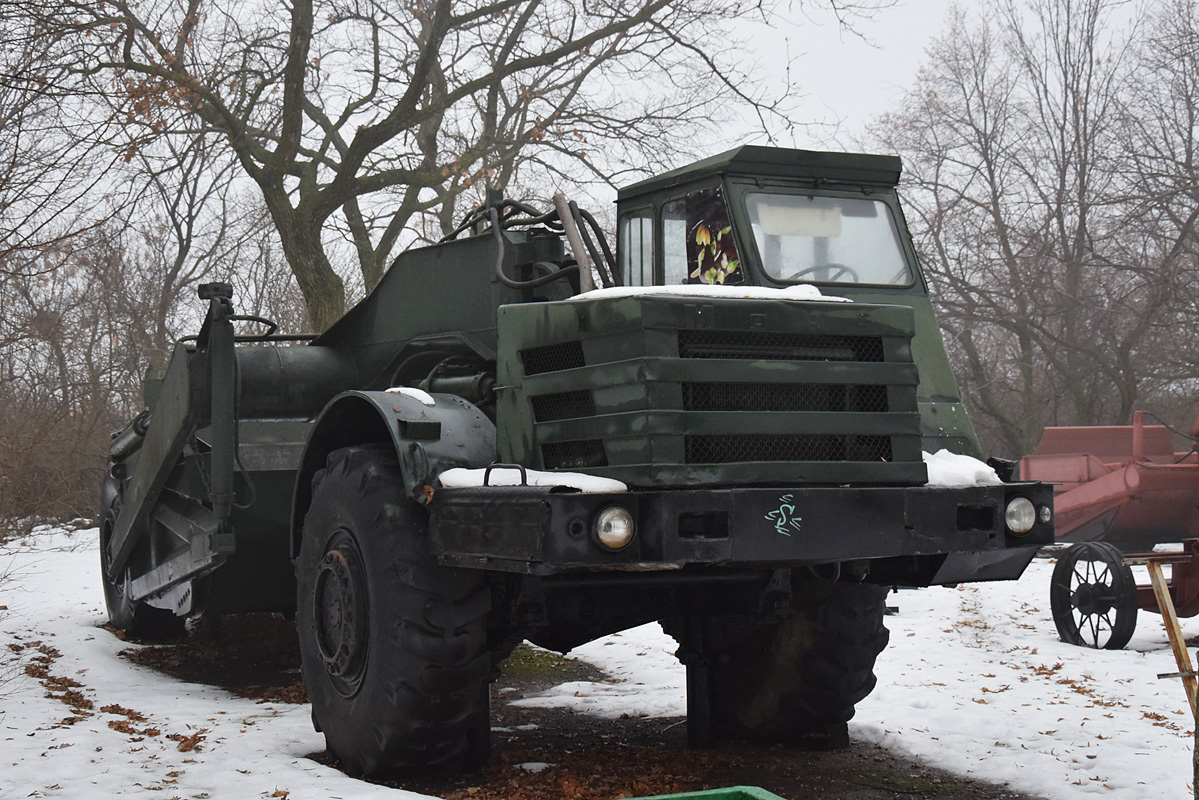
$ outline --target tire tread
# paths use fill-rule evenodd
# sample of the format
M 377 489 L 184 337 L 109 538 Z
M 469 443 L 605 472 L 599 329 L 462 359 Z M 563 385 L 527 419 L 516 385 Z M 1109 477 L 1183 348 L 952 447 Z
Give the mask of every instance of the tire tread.
M 484 698 L 489 664 L 485 632 L 491 598 L 482 573 L 440 566 L 428 552 L 426 511 L 403 496 L 401 472 L 389 445 L 362 445 L 331 452 L 325 468 L 314 476 L 312 505 L 305 519 L 297 567 L 298 601 L 303 675 L 328 746 L 349 772 L 375 778 L 473 765 L 478 760 L 475 730 L 490 716 Z M 352 698 L 343 697 L 329 682 L 316 642 L 310 613 L 315 566 L 323 556 L 324 541 L 336 529 L 351 529 L 363 551 L 370 597 L 368 663 L 361 688 Z

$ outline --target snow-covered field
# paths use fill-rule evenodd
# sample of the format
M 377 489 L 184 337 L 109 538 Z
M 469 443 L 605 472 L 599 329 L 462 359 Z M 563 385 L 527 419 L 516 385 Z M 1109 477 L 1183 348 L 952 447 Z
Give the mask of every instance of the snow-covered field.
M 1129 649 L 1112 653 L 1086 650 L 1058 643 L 1048 609 L 1049 562 L 1037 560 L 1020 582 L 900 593 L 889 598 L 901 611 L 888 619 L 892 642 L 879 661 L 880 686 L 860 707 L 850 732 L 968 776 L 999 782 L 1052 799 L 1102 795 L 1130 800 L 1191 797 L 1191 726 L 1180 681 L 1155 677 L 1176 669 L 1158 616 L 1144 613 Z M 0 548 L 0 572 L 11 571 L 0 592 L 0 798 L 94 798 L 154 793 L 156 798 L 405 798 L 419 795 L 354 781 L 305 757 L 323 748 L 323 738 L 311 729 L 307 707 L 239 700 L 218 689 L 183 683 L 125 662 L 116 653 L 129 646 L 99 627 L 104 618 L 93 530 L 74 534 L 46 531 Z M 683 670 L 671 656 L 675 644 L 653 625 L 589 644 L 575 652 L 622 680 L 617 683 L 564 685 L 527 703 L 571 705 L 600 716 L 684 714 Z M 1199 635 L 1199 620 L 1183 620 L 1185 635 Z

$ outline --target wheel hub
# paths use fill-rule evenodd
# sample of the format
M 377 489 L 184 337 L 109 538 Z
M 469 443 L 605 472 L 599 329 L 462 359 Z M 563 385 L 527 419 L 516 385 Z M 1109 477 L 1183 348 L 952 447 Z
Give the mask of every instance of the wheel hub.
M 1135 580 L 1120 551 L 1110 543 L 1097 541 L 1074 544 L 1061 554 L 1053 570 L 1050 598 L 1054 622 L 1062 642 L 1104 649 L 1118 649 L 1127 644 L 1135 628 L 1137 612 L 1137 591 Z
M 368 642 L 367 627 L 367 597 L 360 556 L 352 541 L 347 536 L 343 542 L 332 541 L 318 568 L 314 589 L 313 606 L 315 637 L 321 658 L 328 673 L 342 693 L 352 693 L 361 682 Z
M 1076 587 L 1072 596 L 1072 605 L 1082 614 L 1086 616 L 1103 615 L 1109 612 L 1114 605 L 1116 599 L 1113 589 L 1110 585 L 1102 583 L 1083 583 Z

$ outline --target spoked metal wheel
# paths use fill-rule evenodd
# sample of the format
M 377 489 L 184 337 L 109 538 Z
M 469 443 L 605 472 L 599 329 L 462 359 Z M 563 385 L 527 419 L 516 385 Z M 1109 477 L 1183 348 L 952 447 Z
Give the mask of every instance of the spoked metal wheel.
M 1052 574 L 1050 598 L 1053 617 L 1061 640 L 1067 643 L 1099 649 L 1121 649 L 1128 643 L 1135 629 L 1137 612 L 1136 587 L 1131 570 L 1123 564 L 1123 554 L 1113 545 L 1103 542 L 1087 542 L 1073 545 L 1060 556 Z

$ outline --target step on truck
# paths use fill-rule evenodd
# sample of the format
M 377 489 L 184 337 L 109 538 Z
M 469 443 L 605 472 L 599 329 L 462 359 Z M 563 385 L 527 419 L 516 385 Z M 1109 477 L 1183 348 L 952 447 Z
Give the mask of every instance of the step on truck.
M 207 283 L 199 292 L 209 309 L 198 335 L 179 342 L 162 377 L 145 381 L 145 411 L 114 435 L 102 495 L 101 562 L 111 623 L 141 637 L 178 633 L 184 621 L 258 610 L 294 615 L 314 724 L 347 772 L 367 776 L 476 767 L 489 749 L 489 686 L 521 640 L 564 653 L 596 638 L 657 620 L 675 640 L 687 674 L 687 736 L 697 746 L 731 740 L 835 746 L 847 742 L 846 721 L 875 685 L 874 663 L 887 642 L 884 599 L 889 589 L 1018 578 L 1038 547 L 1053 541 L 1052 490 L 1037 482 L 929 482 L 925 452 L 983 458 L 954 378 L 897 195 L 898 158 L 745 146 L 619 191 L 614 254 L 594 218 L 559 196 L 549 212 L 491 195 L 444 241 L 402 253 L 373 292 L 319 336 L 279 336 L 269 322 L 236 314 L 231 286 Z

